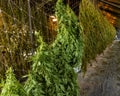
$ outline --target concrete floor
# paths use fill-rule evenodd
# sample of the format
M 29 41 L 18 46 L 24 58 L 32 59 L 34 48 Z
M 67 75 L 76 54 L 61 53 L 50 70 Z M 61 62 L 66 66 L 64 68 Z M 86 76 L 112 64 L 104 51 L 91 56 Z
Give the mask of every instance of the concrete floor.
M 120 42 L 119 40 L 115 40 L 111 46 L 107 47 L 105 51 L 101 54 L 96 57 L 96 60 L 91 61 L 91 64 L 88 64 L 87 69 L 87 71 L 84 77 L 83 78 L 83 73 L 79 73 L 78 76 L 78 81 L 80 88 L 80 93 L 81 95 L 79 96 L 120 96 Z

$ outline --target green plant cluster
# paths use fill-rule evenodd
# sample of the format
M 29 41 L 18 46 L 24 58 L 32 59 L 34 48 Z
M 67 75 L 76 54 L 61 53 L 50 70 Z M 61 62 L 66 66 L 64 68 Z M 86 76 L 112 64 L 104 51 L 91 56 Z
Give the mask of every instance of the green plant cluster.
M 27 96 L 27 95 L 23 87 L 17 80 L 15 77 L 14 72 L 13 74 L 12 68 L 9 68 L 6 73 L 6 79 L 5 84 L 3 84 L 2 92 L 1 92 L 0 96 Z
M 31 58 L 31 50 L 33 47 L 34 51 L 38 45 L 38 43 L 35 38 L 37 37 L 33 36 L 33 40 L 31 43 L 30 36 L 29 28 L 28 11 L 28 1 L 26 0 L 14 0 L 10 1 L 6 0 L 1 0 L 0 3 L 0 42 L 0 78 L 4 78 L 4 75 L 7 69 L 11 66 L 12 66 L 15 71 L 16 75 L 17 73 L 17 78 L 21 79 L 21 75 L 22 76 L 28 73 L 28 69 L 29 70 L 32 63 L 29 59 Z M 47 16 L 45 13 L 43 5 L 41 8 L 41 6 L 42 0 L 36 0 L 38 1 L 30 0 L 31 1 L 30 6 L 31 4 L 31 14 L 32 24 L 33 34 L 35 29 L 36 31 L 40 30 L 41 34 L 43 37 L 44 41 L 48 42 L 50 37 L 49 35 L 47 21 Z M 45 0 L 45 2 L 51 1 L 49 0 Z M 31 44 L 34 43 L 33 45 Z M 37 3 L 34 3 L 35 2 Z
M 83 31 L 84 35 L 84 41 L 85 45 L 84 50 L 84 54 L 82 60 L 83 64 L 82 67 L 84 71 L 86 69 L 86 65 L 90 60 L 95 58 L 97 54 L 98 54 L 102 53 L 105 48 L 112 42 L 115 36 L 115 29 L 100 12 L 101 11 L 98 11 L 90 1 L 91 0 L 82 0 L 81 4 L 80 5 L 80 10 L 79 17 L 81 24 L 82 22 L 84 33 Z
M 25 88 L 29 96 L 79 96 L 79 93 L 77 81 L 77 74 L 75 73 L 73 68 L 77 66 L 80 66 L 83 49 L 82 32 L 82 28 L 81 28 L 77 18 L 71 9 L 67 6 L 63 5 L 62 0 L 58 0 L 57 4 L 56 5 L 56 16 L 58 20 L 58 33 L 56 39 L 51 45 L 48 45 L 41 39 L 40 38 L 41 44 L 38 49 L 36 54 L 33 59 L 34 64 L 33 64 L 31 73 L 30 73 L 27 81 L 25 85 Z
M 62 1 L 63 0 L 58 0 L 56 6 L 56 17 L 58 21 L 58 26 L 57 35 L 55 41 L 53 41 L 50 45 L 45 42 L 44 38 L 40 37 L 39 38 L 39 44 L 40 44 L 37 50 L 35 55 L 33 57 L 33 63 L 31 72 L 29 73 L 27 81 L 25 82 L 24 89 L 23 87 L 16 79 L 13 73 L 11 67 L 6 73 L 6 80 L 4 85 L 0 96 L 79 96 L 79 90 L 77 82 L 77 75 L 74 70 L 75 66 L 81 68 L 81 65 L 85 71 L 86 63 L 88 62 L 96 57 L 96 55 L 102 53 L 103 50 L 111 43 L 114 38 L 115 34 L 115 30 L 96 8 L 95 10 L 94 5 L 87 0 L 82 0 L 82 2 L 80 5 L 80 17 L 78 21 L 78 19 L 68 5 L 65 6 Z M 23 56 L 29 54 L 29 50 L 31 47 L 27 49 L 26 43 L 26 39 L 29 46 L 29 42 L 30 43 L 27 37 L 27 31 L 23 30 L 21 30 L 15 29 L 19 31 L 15 31 L 13 30 L 11 31 L 1 32 L 0 35 L 6 37 L 6 39 L 1 38 L 0 37 L 1 45 L 4 44 L 6 50 L 0 51 L 2 57 L 1 61 L 3 61 L 1 65 L 6 67 L 2 67 L 7 69 L 9 66 L 13 66 L 17 71 L 19 66 L 21 66 L 21 63 L 18 63 L 18 65 L 6 65 L 9 64 L 13 64 L 17 62 L 22 61 L 23 67 L 25 63 L 24 60 L 25 58 L 27 62 L 29 56 Z M 6 61 L 8 57 L 6 56 L 12 56 L 12 60 Z M 12 29 L 17 28 L 12 25 Z M 45 27 L 44 29 L 43 27 L 42 31 L 46 31 Z M 42 14 L 41 18 L 43 18 L 44 14 L 40 13 Z M 22 43 L 16 41 L 18 40 L 22 42 Z M 83 30 L 81 26 L 81 24 L 83 26 Z M 42 28 L 43 25 L 39 27 Z M 43 23 L 46 24 L 46 21 Z M 9 54 L 10 55 L 5 55 L 5 54 Z M 15 58 L 16 55 L 18 58 Z M 21 47 L 20 49 L 20 45 L 21 43 Z M 20 56 L 18 56 L 19 52 Z M 7 38 L 10 37 L 10 39 Z M 24 37 L 22 38 L 19 37 Z
M 29 60 L 31 56 L 32 55 L 29 55 L 31 51 L 32 46 L 31 45 L 30 38 L 28 38 L 28 27 L 24 26 L 21 27 L 21 25 L 19 26 L 13 24 L 12 26 L 9 21 L 3 23 L 8 23 L 6 24 L 6 28 L 5 30 L 1 29 L 0 30 L 0 77 L 3 78 L 6 71 L 11 65 L 15 71 L 17 75 L 17 78 L 21 79 L 20 78 L 21 76 L 27 73 L 27 71 L 29 68 L 31 62 Z

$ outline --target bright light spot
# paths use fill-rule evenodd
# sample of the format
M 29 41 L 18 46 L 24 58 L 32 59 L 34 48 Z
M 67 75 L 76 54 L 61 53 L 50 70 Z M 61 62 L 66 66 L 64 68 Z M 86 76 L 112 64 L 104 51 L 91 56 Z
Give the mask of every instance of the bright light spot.
M 53 16 L 49 16 L 53 19 L 56 17 L 52 15 Z
M 57 22 L 57 19 L 56 18 L 51 21 L 56 22 Z

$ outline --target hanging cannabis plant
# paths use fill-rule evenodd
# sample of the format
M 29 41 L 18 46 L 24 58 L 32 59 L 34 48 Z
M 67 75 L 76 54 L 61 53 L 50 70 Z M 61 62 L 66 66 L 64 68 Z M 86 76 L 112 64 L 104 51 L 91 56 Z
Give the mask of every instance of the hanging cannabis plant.
M 84 37 L 85 45 L 83 59 L 82 58 L 83 64 L 83 68 L 85 71 L 86 62 L 87 64 L 90 60 L 95 58 L 97 54 L 98 54 L 102 53 L 105 48 L 112 42 L 115 36 L 115 30 L 114 28 L 107 20 L 94 6 L 90 1 L 91 0 L 82 0 L 81 4 L 80 5 L 80 16 L 79 18 L 83 26 L 84 32 Z
M 6 80 L 4 85 L 3 86 L 2 91 L 0 96 L 27 96 L 25 90 L 24 90 L 22 85 L 18 82 L 14 75 L 14 73 L 13 73 L 11 68 L 10 67 L 6 73 Z
M 50 45 L 48 45 L 40 38 L 41 45 L 39 47 L 36 54 L 33 59 L 34 64 L 33 64 L 32 68 L 32 72 L 30 73 L 27 81 L 25 85 L 25 88 L 29 96 L 79 96 L 79 92 L 77 82 L 77 76 L 73 69 L 73 68 L 78 66 L 80 67 L 83 48 L 82 33 L 82 28 L 81 28 L 77 18 L 74 14 L 72 10 L 67 6 L 63 5 L 62 0 L 58 0 L 56 6 L 56 16 L 58 20 L 58 33 L 55 41 Z

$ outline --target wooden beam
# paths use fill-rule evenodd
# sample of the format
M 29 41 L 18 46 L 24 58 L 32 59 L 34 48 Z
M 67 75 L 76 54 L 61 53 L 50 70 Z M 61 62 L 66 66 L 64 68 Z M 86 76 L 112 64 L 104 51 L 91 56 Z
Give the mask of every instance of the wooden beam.
M 102 2 L 115 7 L 120 9 L 120 5 L 118 5 L 114 3 L 109 2 L 104 0 L 100 0 L 100 2 Z

